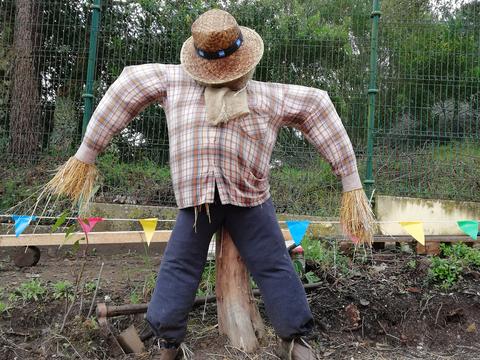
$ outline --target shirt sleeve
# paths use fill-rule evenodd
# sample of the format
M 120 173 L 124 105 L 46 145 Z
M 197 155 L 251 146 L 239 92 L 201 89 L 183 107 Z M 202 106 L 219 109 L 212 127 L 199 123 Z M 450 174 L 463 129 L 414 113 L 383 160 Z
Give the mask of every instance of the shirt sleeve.
M 94 163 L 96 158 L 99 153 L 105 150 L 114 135 L 118 134 L 122 130 L 146 107 L 152 103 L 156 102 L 162 105 L 166 97 L 166 92 L 165 65 L 161 64 L 146 64 L 125 67 L 121 74 L 117 79 L 109 88 L 99 103 L 91 118 L 87 127 L 86 132 L 80 147 L 75 155 L 77 159 L 90 164 Z
M 362 184 L 358 172 L 355 154 L 351 142 L 340 118 L 327 92 L 317 89 L 293 85 L 289 85 L 285 88 L 282 116 L 282 125 L 294 127 L 301 131 L 307 140 L 318 150 L 321 155 L 331 166 L 334 173 L 341 178 L 344 192 L 362 188 Z

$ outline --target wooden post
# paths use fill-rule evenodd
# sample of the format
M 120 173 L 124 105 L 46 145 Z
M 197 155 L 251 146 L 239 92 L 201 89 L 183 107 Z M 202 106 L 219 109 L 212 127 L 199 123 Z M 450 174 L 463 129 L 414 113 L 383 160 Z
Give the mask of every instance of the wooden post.
M 228 232 L 223 228 L 217 233 L 216 240 L 216 282 L 217 314 L 220 334 L 227 335 L 232 345 L 241 349 L 247 352 L 252 352 L 256 350 L 259 344 L 258 340 L 262 338 L 265 332 L 264 325 L 257 307 L 251 288 L 249 275 L 245 265 L 238 252 Z

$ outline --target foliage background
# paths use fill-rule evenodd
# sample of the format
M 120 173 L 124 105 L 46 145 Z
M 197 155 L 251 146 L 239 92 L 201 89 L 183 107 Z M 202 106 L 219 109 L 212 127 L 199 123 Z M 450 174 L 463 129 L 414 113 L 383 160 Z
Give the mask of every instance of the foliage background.
M 478 200 L 480 183 L 480 1 L 382 0 L 378 55 L 379 92 L 375 114 L 374 173 L 376 194 L 383 194 L 468 200 Z M 367 91 L 368 87 L 372 1 L 362 0 L 246 0 L 242 1 L 156 0 L 120 1 L 104 0 L 102 10 L 94 88 L 96 104 L 125 66 L 152 62 L 178 63 L 181 44 L 189 36 L 191 24 L 198 15 L 211 7 L 221 7 L 232 13 L 240 24 L 254 28 L 265 40 L 265 54 L 255 73 L 255 80 L 292 83 L 317 87 L 328 91 L 348 131 L 357 153 L 361 175 L 364 175 L 367 132 Z M 32 192 L 48 179 L 50 171 L 74 153 L 80 141 L 91 16 L 90 2 L 83 0 L 0 0 L 0 160 L 0 211 L 4 211 Z M 158 106 L 152 106 L 142 113 L 113 142 L 99 162 L 104 178 L 96 200 L 161 205 L 175 205 L 168 168 L 168 139 L 164 114 Z M 327 216 L 337 216 L 340 185 L 328 166 L 298 132 L 285 127 L 281 132 L 272 158 L 270 182 L 277 211 Z M 19 10 L 22 6 L 29 11 L 31 21 L 19 23 Z M 23 99 L 18 84 L 39 93 Z M 30 60 L 30 74 L 18 71 L 20 62 Z M 21 152 L 15 145 L 24 140 Z M 30 36 L 19 37 L 20 31 Z

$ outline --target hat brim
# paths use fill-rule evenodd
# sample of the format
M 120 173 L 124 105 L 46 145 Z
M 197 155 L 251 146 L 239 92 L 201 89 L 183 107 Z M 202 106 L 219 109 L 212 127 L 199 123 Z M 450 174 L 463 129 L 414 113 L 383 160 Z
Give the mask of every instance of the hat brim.
M 201 82 L 209 84 L 221 84 L 235 80 L 250 72 L 256 66 L 263 56 L 264 46 L 262 38 L 253 30 L 246 27 L 240 26 L 243 38 L 243 42 L 239 49 L 232 54 L 224 58 L 211 60 L 204 59 L 197 54 L 193 42 L 193 37 L 188 38 L 184 43 L 182 47 L 180 57 L 181 63 L 185 71 L 194 79 Z

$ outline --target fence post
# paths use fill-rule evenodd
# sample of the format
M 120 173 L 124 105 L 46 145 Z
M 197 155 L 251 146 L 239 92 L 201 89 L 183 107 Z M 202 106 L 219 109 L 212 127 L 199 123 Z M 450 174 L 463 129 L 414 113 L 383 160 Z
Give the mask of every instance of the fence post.
M 97 42 L 99 25 L 100 24 L 101 4 L 101 0 L 93 0 L 93 4 L 89 5 L 92 10 L 92 20 L 90 32 L 89 51 L 88 57 L 87 78 L 86 80 L 85 93 L 81 95 L 84 99 L 84 110 L 82 126 L 82 139 L 85 132 L 92 113 L 93 103 L 93 89 L 94 75 L 96 63 Z
M 365 189 L 367 196 L 370 198 L 372 194 L 374 182 L 373 175 L 373 148 L 375 124 L 375 100 L 378 89 L 376 84 L 377 76 L 377 58 L 378 36 L 379 19 L 381 15 L 380 6 L 380 0 L 373 0 L 373 10 L 371 14 L 372 22 L 370 56 L 370 78 L 368 92 L 368 127 L 367 150 L 367 156 L 366 177 L 364 181 Z

